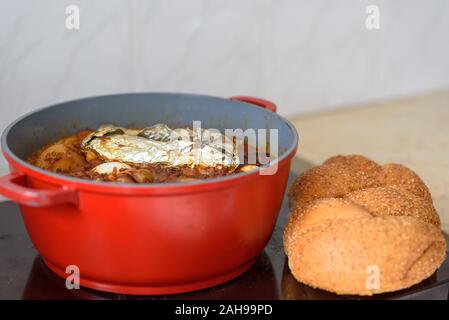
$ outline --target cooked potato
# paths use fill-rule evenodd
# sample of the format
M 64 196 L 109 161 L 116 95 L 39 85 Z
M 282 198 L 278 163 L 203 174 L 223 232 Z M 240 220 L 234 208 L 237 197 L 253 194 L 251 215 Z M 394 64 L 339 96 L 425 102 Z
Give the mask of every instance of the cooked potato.
M 97 160 L 98 158 L 97 154 L 96 154 L 92 151 L 87 151 L 86 154 L 86 160 L 87 162 L 91 162 Z
M 75 150 L 64 144 L 57 143 L 48 147 L 41 152 L 37 157 L 35 163 L 40 168 L 52 171 L 59 172 L 67 172 L 72 171 L 83 168 L 86 163 L 84 156 L 77 152 Z
M 255 165 L 246 165 L 240 168 L 240 172 L 248 172 L 253 171 L 258 169 L 259 167 Z
M 126 173 L 130 175 L 137 183 L 148 183 L 153 182 L 154 178 L 154 176 L 150 170 L 144 169 L 134 169 L 132 170 L 128 170 Z

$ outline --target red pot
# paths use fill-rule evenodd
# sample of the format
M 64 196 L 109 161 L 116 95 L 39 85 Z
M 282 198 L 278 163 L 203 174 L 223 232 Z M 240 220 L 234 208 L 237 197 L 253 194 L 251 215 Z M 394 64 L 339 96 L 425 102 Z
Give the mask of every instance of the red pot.
M 255 98 L 236 98 L 246 102 L 195 95 L 153 93 L 107 96 L 71 101 L 39 110 L 17 120 L 6 129 L 2 137 L 2 149 L 11 169 L 10 174 L 0 178 L 0 193 L 18 203 L 31 240 L 50 269 L 62 277 L 67 278 L 66 268 L 71 264 L 80 268 L 80 285 L 99 290 L 130 294 L 168 294 L 190 291 L 208 287 L 227 281 L 241 274 L 252 266 L 271 236 L 283 198 L 290 169 L 290 162 L 296 151 L 298 138 L 294 127 L 286 120 L 274 113 L 274 104 Z M 58 175 L 29 165 L 25 160 L 28 155 L 44 144 L 85 127 L 95 127 L 102 123 L 113 122 L 123 125 L 131 123 L 144 125 L 161 121 L 173 126 L 191 123 L 195 119 L 202 120 L 205 127 L 275 128 L 279 130 L 279 157 L 264 170 L 277 166 L 276 174 L 262 176 L 257 172 L 239 174 L 196 182 L 137 185 L 96 182 Z M 264 107 L 257 108 L 247 102 Z

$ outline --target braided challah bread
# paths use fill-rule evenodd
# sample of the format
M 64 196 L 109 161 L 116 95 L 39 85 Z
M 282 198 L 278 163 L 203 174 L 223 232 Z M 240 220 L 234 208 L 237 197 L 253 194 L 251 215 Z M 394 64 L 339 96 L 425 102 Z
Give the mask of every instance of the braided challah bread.
M 398 164 L 389 164 L 382 166 L 362 156 L 336 156 L 302 174 L 294 183 L 289 192 L 291 213 L 288 223 L 284 231 L 284 246 L 291 272 L 297 280 L 311 286 L 340 294 L 361 295 L 369 295 L 403 289 L 418 283 L 432 275 L 445 259 L 446 243 L 441 231 L 439 217 L 433 205 L 429 190 L 420 178 L 410 169 Z M 378 281 L 373 281 L 377 275 Z

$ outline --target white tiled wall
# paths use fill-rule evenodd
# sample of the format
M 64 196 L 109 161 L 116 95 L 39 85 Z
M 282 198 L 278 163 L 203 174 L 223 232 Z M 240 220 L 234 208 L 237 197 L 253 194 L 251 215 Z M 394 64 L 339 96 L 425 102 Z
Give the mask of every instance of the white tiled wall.
M 243 94 L 259 96 L 277 101 L 280 112 L 288 115 L 379 99 L 449 87 L 449 0 L 386 0 L 382 1 L 350 0 L 188 0 L 22 0 L 18 1 L 0 1 L 0 130 L 21 114 L 57 101 L 98 94 L 132 91 L 178 91 L 203 93 L 224 96 Z M 65 29 L 65 7 L 70 4 L 77 4 L 81 11 L 81 28 L 77 32 Z M 380 6 L 381 30 L 369 31 L 365 28 L 366 8 L 370 3 Z M 0 169 L 6 163 L 0 159 Z

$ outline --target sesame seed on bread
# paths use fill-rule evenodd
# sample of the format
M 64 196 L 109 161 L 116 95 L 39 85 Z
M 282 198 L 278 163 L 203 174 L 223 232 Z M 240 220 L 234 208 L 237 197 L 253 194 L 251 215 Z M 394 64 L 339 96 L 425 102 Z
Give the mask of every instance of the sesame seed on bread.
M 362 156 L 336 156 L 302 174 L 294 183 L 289 192 L 291 211 L 288 223 L 284 231 L 284 246 L 291 272 L 297 280 L 310 286 L 339 294 L 368 295 L 404 289 L 418 283 L 432 275 L 445 259 L 446 251 L 446 243 L 441 231 L 439 217 L 433 205 L 429 190 L 417 174 L 402 165 L 390 164 L 382 166 Z M 371 265 L 379 269 L 380 280 L 378 288 L 367 286 L 368 270 Z

